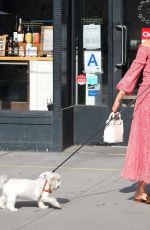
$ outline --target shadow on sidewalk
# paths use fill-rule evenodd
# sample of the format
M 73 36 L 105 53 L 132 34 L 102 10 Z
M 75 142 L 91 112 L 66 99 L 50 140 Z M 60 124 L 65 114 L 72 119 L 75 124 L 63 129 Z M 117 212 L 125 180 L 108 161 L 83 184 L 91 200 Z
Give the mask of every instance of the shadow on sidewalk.
M 29 207 L 38 207 L 37 204 L 37 202 L 35 201 L 17 201 L 15 206 L 16 208 Z M 61 204 L 65 204 L 69 202 L 70 202 L 70 200 L 65 198 L 57 198 L 58 202 Z M 49 207 L 52 207 L 50 204 Z
M 135 183 L 130 186 L 123 188 L 120 190 L 119 191 L 119 192 L 124 193 L 126 193 L 135 192 L 137 188 L 138 184 L 138 182 Z M 149 183 L 146 187 L 146 190 L 149 195 L 150 193 L 150 185 Z
M 128 193 L 136 191 L 137 187 L 137 183 L 135 183 L 127 187 L 120 189 L 119 192 L 124 193 Z

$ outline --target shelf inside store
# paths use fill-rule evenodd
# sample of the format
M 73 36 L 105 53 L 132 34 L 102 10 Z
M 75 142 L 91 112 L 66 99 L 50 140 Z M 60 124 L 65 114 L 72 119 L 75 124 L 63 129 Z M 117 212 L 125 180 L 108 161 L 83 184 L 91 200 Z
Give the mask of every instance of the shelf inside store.
M 18 57 L 8 56 L 0 56 L 0 61 L 53 61 L 53 57 L 35 57 L 27 56 L 23 57 L 17 56 Z

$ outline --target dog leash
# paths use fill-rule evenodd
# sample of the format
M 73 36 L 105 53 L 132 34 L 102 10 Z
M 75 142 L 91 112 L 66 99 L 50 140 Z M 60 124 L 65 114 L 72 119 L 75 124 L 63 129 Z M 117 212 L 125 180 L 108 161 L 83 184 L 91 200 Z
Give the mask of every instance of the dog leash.
M 98 129 L 93 135 L 84 142 L 68 157 L 54 169 L 51 171 L 54 172 L 59 168 L 66 162 L 74 155 L 82 148 L 91 140 L 101 131 L 104 130 L 105 127 L 109 125 L 110 121 L 111 121 L 116 118 L 115 117 L 114 115 L 113 117 L 111 117 L 109 121 Z M 124 108 L 122 110 L 121 109 L 119 113 L 121 114 L 129 107 L 143 94 L 150 88 L 150 85 L 144 90 L 134 99 Z

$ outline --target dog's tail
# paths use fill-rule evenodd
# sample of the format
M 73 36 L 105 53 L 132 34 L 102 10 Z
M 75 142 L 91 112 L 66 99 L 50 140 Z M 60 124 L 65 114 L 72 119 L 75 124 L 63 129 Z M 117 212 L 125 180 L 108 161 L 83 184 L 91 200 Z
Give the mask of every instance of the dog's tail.
M 0 175 L 0 189 L 3 185 L 7 180 L 8 179 L 6 175 L 2 175 L 1 177 Z

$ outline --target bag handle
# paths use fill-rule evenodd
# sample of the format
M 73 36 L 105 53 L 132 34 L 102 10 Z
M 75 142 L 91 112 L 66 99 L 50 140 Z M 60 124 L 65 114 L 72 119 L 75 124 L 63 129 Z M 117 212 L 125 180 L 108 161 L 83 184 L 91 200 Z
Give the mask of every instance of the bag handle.
M 121 120 L 121 115 L 118 111 L 117 113 L 111 112 L 109 116 L 108 121 L 109 121 L 115 118 L 115 116 L 117 116 L 117 120 Z

